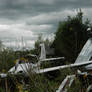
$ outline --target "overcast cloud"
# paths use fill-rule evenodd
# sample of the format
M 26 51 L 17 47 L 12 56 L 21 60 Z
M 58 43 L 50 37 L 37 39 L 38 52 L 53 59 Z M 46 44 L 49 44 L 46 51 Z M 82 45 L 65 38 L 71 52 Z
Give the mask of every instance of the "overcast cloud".
M 68 15 L 74 16 L 79 8 L 81 8 L 84 13 L 84 18 L 90 18 L 88 19 L 92 20 L 91 16 L 92 14 L 92 0 L 87 1 L 85 0 L 0 0 L 0 40 L 2 40 L 5 45 L 11 47 L 17 47 L 15 48 L 21 47 L 21 40 L 23 37 L 25 45 L 26 46 L 32 48 L 33 48 L 34 43 L 37 39 L 38 35 L 41 34 L 44 36 L 44 40 L 46 38 L 52 39 L 57 29 L 58 22 L 63 20 L 66 19 Z

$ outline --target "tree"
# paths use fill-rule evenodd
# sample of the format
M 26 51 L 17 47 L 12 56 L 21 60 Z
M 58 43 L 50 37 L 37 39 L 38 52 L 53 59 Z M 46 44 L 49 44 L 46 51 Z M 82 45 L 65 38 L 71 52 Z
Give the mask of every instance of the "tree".
M 14 65 L 14 62 L 16 58 L 15 52 L 10 48 L 5 47 L 2 42 L 1 40 L 0 43 L 0 72 L 4 71 L 2 72 L 7 71 Z
M 84 22 L 83 21 L 83 14 L 81 10 L 77 13 L 77 15 L 73 17 L 69 16 L 68 17 L 66 21 L 63 21 L 59 22 L 58 28 L 57 30 L 55 39 L 53 43 L 53 47 L 55 48 L 55 51 L 57 55 L 62 55 L 62 52 L 63 54 L 68 60 L 69 62 L 69 60 L 74 62 L 74 61 L 76 58 L 78 54 L 87 40 L 88 39 L 87 28 L 89 27 L 88 25 L 90 24 L 88 20 Z
M 8 48 L 3 48 L 3 49 L 0 53 L 0 72 L 4 70 L 7 71 L 14 65 L 14 61 L 16 60 L 16 56 L 14 51 L 12 49 Z

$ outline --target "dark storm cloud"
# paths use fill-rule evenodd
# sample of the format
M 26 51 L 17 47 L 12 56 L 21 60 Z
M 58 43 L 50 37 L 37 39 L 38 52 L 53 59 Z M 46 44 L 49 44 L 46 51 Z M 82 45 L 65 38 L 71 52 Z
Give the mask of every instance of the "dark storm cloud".
M 92 1 L 90 0 L 89 1 L 83 0 L 0 0 L 0 16 L 3 18 L 16 19 L 14 20 L 21 18 L 19 17 L 27 16 L 31 16 L 38 15 L 42 13 L 47 13 L 57 11 L 57 12 L 59 11 L 63 11 L 65 9 L 73 9 L 80 8 L 91 7 L 92 3 Z

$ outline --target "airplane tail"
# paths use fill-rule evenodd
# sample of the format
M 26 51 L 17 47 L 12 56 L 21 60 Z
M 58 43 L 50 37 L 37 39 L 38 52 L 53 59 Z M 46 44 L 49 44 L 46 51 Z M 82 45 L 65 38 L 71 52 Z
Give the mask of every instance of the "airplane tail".
M 89 38 L 88 40 L 81 51 L 76 60 L 75 63 L 78 63 L 88 61 L 91 59 L 92 61 L 92 38 Z
M 42 60 L 46 59 L 46 55 L 45 46 L 43 42 L 41 45 L 40 43 L 41 49 L 41 51 L 38 63 L 37 64 L 38 69 L 40 69 L 40 65 Z
M 46 55 L 45 46 L 43 42 L 41 45 L 40 43 L 41 49 L 40 58 L 39 59 L 41 60 L 46 59 Z

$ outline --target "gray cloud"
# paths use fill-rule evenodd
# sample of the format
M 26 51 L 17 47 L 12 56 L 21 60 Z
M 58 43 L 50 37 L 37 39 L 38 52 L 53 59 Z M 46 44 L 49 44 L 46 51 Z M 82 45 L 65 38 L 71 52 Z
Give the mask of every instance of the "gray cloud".
M 0 40 L 2 40 L 5 45 L 9 46 L 14 47 L 16 41 L 18 44 L 22 43 L 21 42 L 21 38 L 23 37 L 25 41 L 26 42 L 28 47 L 33 47 L 34 41 L 36 41 L 37 37 L 41 32 L 45 38 L 53 39 L 54 33 L 56 32 L 58 23 L 61 19 L 62 20 L 66 19 L 68 15 L 74 16 L 76 13 L 75 9 L 82 8 L 82 9 L 84 13 L 86 19 L 87 17 L 91 20 L 92 5 L 92 1 L 90 0 L 89 1 L 83 0 L 0 0 Z M 15 40 L 19 40 L 17 41 Z
M 56 12 L 65 10 L 66 9 L 73 9 L 91 7 L 92 3 L 92 1 L 90 0 L 88 2 L 85 0 L 0 0 L 0 14 L 1 18 L 12 19 L 13 21 L 13 19 L 17 20 L 15 19 L 20 19 L 22 16 L 24 19 L 25 15 L 26 17 L 38 15 L 42 13 Z

